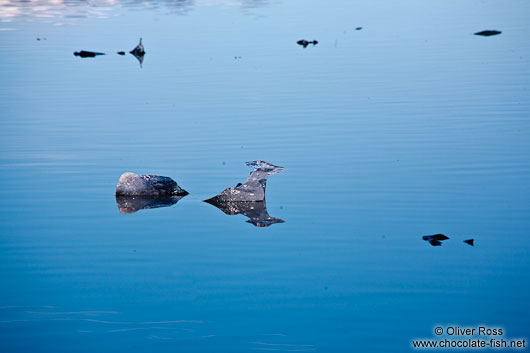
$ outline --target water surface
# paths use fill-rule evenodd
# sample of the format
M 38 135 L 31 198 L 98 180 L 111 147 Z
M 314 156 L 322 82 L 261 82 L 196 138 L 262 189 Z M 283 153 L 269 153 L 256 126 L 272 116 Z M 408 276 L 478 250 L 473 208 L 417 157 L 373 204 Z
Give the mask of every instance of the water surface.
M 412 338 L 431 337 L 435 325 L 475 326 L 479 323 L 506 328 L 506 337 L 528 337 L 530 322 L 530 259 L 528 255 L 530 222 L 530 44 L 528 40 L 530 5 L 524 1 L 423 2 L 343 1 L 322 2 L 249 0 L 40 2 L 0 1 L 0 119 L 0 266 L 3 282 L 0 294 L 0 351 L 5 352 L 105 352 L 127 351 L 244 352 L 260 350 L 334 352 L 409 351 Z M 256 228 L 243 214 L 229 215 L 202 201 L 247 178 L 249 171 L 244 162 L 259 159 L 286 167 L 285 172 L 270 177 L 267 186 L 267 214 L 286 222 Z M 171 206 L 143 210 L 130 214 L 121 214 L 113 194 L 117 180 L 124 171 L 172 176 L 190 194 Z M 119 56 L 115 52 L 131 50 L 142 36 L 147 52 L 141 67 L 133 55 Z M 435 248 L 421 239 L 422 235 L 444 233 L 451 238 Z M 104 51 L 108 55 L 84 59 L 71 55 L 76 50 Z M 485 38 L 472 35 L 484 29 L 501 29 L 502 35 Z M 295 43 L 301 39 L 320 41 L 304 49 Z M 474 237 L 474 248 L 462 242 Z

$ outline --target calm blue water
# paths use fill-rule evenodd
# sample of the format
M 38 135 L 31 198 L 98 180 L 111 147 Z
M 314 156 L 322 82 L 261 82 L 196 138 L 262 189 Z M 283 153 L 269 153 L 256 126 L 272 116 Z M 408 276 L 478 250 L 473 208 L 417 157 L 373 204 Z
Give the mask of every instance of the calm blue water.
M 356 1 L 309 2 L 298 0 L 95 1 L 0 1 L 0 263 L 0 352 L 248 352 L 257 350 L 335 352 L 410 352 L 412 338 L 433 337 L 433 327 L 443 325 L 504 327 L 507 338 L 530 337 L 530 40 L 530 4 L 525 1 L 408 2 Z M 269 177 L 267 191 L 267 213 L 286 222 L 263 228 L 253 227 L 244 215 L 228 215 L 201 201 L 247 178 L 248 169 L 243 162 L 262 159 L 287 168 L 283 173 Z M 125 216 L 119 212 L 114 195 L 117 180 L 124 171 L 171 176 L 190 194 L 171 207 L 143 210 Z M 120 56 L 115 52 L 131 50 L 142 36 L 147 51 L 142 67 L 132 55 Z M 429 246 L 420 236 L 442 232 L 451 238 L 438 247 Z M 71 55 L 76 50 L 102 51 L 108 55 L 84 59 Z M 481 38 L 472 33 L 487 29 L 501 29 L 502 35 Z M 303 49 L 295 43 L 301 39 L 320 41 Z M 474 237 L 474 248 L 462 242 Z

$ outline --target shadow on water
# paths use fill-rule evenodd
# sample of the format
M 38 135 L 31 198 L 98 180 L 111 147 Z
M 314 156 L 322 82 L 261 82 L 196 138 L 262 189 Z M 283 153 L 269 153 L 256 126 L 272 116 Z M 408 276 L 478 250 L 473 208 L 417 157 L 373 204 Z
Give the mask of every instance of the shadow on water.
M 250 219 L 246 221 L 257 227 L 268 227 L 273 224 L 278 223 L 284 223 L 285 221 L 279 218 L 271 217 L 268 213 L 265 201 L 255 201 L 251 202 L 245 201 L 221 201 L 213 199 L 204 201 L 216 207 L 228 215 L 233 215 L 242 214 Z
M 165 207 L 169 207 L 175 204 L 185 196 L 155 197 L 157 196 L 116 196 L 116 202 L 120 213 L 125 214 L 131 214 L 144 209 L 149 209 Z
M 144 54 L 140 55 L 136 54 L 131 52 L 131 53 L 138 61 L 140 65 L 140 68 L 143 68 Z

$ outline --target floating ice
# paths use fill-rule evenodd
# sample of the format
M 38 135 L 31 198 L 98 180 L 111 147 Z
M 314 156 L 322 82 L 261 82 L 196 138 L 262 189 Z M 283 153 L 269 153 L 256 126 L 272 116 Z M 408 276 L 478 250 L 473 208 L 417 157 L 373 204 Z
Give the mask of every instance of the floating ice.
M 145 55 L 145 51 L 144 47 L 142 43 L 142 39 L 141 37 L 139 43 L 132 51 L 131 49 L 130 53 L 136 56 L 141 56 Z
M 178 186 L 174 180 L 168 177 L 153 175 L 139 175 L 128 172 L 122 174 L 117 185 L 116 192 L 116 196 L 165 196 L 167 197 L 176 195 L 177 196 L 184 196 L 188 194 L 188 192 Z
M 235 187 L 228 188 L 223 191 L 214 197 L 205 201 L 212 203 L 239 201 L 245 202 L 246 201 L 264 201 L 265 197 L 266 183 L 268 176 L 279 173 L 285 169 L 285 168 L 277 166 L 267 162 L 258 160 L 258 161 L 249 162 L 245 163 L 254 170 L 243 184 L 239 184 Z
M 139 62 L 141 68 L 144 59 L 145 51 L 144 47 L 142 43 L 142 38 L 140 38 L 139 44 L 132 50 L 130 52 Z

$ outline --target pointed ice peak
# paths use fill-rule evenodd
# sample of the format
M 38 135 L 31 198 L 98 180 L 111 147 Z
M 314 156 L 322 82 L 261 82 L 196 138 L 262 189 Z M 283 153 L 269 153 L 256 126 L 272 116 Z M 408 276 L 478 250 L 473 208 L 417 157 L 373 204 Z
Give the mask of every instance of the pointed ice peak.
M 262 171 L 267 173 L 270 175 L 276 174 L 281 172 L 286 169 L 283 167 L 277 166 L 262 160 L 256 160 L 258 161 L 246 162 L 246 165 L 250 167 L 255 171 Z

